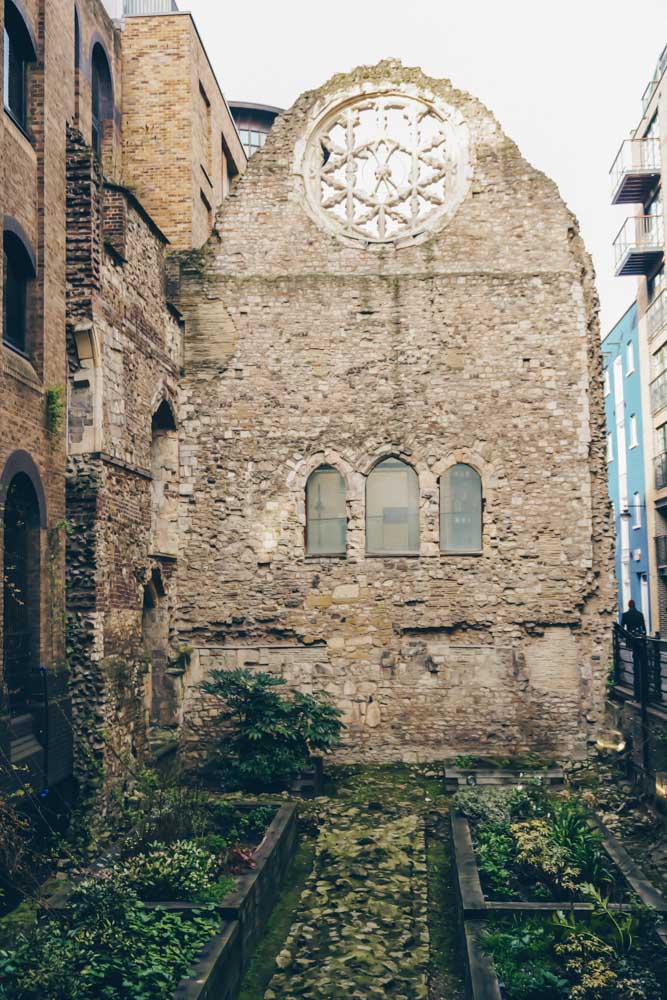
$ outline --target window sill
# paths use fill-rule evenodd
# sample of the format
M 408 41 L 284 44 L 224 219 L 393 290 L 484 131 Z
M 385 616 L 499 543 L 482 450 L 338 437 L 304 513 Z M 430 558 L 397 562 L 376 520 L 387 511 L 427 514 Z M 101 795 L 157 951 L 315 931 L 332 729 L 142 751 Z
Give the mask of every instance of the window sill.
M 22 137 L 26 140 L 34 152 L 34 141 L 24 125 L 22 125 L 7 106 L 4 106 L 4 110 L 5 116 L 20 133 Z
M 34 388 L 41 390 L 42 386 L 41 380 L 27 355 L 19 349 L 4 340 L 2 343 L 3 352 L 3 358 L 5 369 L 8 373 Z
M 482 557 L 484 554 L 483 550 L 440 550 L 440 556 L 444 558 L 450 558 L 460 556 L 468 558 L 471 557 Z
M 391 558 L 402 558 L 417 559 L 421 557 L 421 552 L 366 552 L 365 557 L 370 559 Z
M 347 557 L 347 553 L 306 553 L 305 558 L 309 561 L 323 559 L 334 559 L 345 560 Z

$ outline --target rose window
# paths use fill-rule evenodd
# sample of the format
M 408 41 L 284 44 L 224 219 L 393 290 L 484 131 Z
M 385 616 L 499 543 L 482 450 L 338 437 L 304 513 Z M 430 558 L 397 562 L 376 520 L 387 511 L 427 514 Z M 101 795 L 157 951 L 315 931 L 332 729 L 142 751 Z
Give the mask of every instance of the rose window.
M 416 97 L 387 93 L 354 99 L 325 114 L 316 125 L 306 144 L 301 167 L 309 210 L 320 223 L 340 237 L 377 244 L 411 242 L 450 217 L 466 193 L 470 177 L 467 130 L 456 111 Z

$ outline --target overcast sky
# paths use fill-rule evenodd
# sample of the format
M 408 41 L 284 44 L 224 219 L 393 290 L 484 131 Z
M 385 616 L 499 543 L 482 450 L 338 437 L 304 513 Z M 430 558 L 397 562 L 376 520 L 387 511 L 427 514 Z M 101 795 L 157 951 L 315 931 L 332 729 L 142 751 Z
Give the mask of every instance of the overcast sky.
M 604 334 L 634 299 L 634 278 L 613 278 L 612 242 L 628 211 L 610 206 L 608 172 L 621 141 L 640 120 L 642 94 L 667 38 L 667 0 L 460 0 L 456 4 L 442 0 L 290 0 L 280 3 L 257 0 L 228 3 L 223 0 L 179 0 L 179 7 L 193 12 L 226 98 L 289 107 L 302 91 L 319 86 L 335 73 L 394 56 L 477 96 L 489 107 L 529 161 L 557 181 L 562 195 L 580 220 L 585 241 L 595 260 Z

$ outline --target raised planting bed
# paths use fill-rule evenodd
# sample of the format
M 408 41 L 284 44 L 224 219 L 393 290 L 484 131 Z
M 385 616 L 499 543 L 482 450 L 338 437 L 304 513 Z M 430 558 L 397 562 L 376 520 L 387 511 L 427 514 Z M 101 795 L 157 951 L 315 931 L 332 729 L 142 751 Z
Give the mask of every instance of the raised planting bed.
M 584 1000 L 667 1000 L 667 954 L 655 933 L 656 914 L 650 912 L 620 913 L 598 908 L 594 913 L 586 914 L 559 911 L 551 914 L 494 914 L 484 921 L 473 921 L 464 923 L 466 974 L 466 995 L 469 1000 L 563 1000 L 573 996 Z
M 499 789 L 469 789 L 458 794 L 450 817 L 458 898 L 464 919 L 480 919 L 493 912 L 554 912 L 564 908 L 585 913 L 595 909 L 598 896 L 608 901 L 612 909 L 628 909 L 640 901 L 660 912 L 667 912 L 667 903 L 646 879 L 618 842 L 599 821 L 591 818 L 575 796 L 531 788 Z
M 559 786 L 564 784 L 564 773 L 562 768 L 553 766 L 543 768 L 515 766 L 511 767 L 490 766 L 490 762 L 480 760 L 468 767 L 458 766 L 445 766 L 445 786 L 448 791 L 454 791 L 467 786 L 515 786 L 523 781 L 530 782 L 538 782 L 548 786 Z
M 77 983 L 77 1000 L 94 1000 L 103 994 L 112 999 L 190 997 L 230 1000 L 234 997 L 254 946 L 265 925 L 296 846 L 296 807 L 292 805 L 231 801 L 195 793 L 188 798 L 189 812 L 182 817 L 161 804 L 151 811 L 149 823 L 142 814 L 129 837 L 126 831 L 108 855 L 82 871 L 48 903 L 47 912 L 8 955 L 0 955 L 0 994 L 10 1000 L 24 996 L 29 976 L 35 978 L 38 996 L 71 996 L 54 975 Z

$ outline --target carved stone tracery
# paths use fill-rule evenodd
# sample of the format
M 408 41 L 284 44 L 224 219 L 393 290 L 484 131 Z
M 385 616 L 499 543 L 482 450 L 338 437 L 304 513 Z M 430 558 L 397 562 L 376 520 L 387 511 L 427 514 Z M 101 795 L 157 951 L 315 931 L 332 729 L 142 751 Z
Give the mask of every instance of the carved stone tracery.
M 309 210 L 320 223 L 340 236 L 370 243 L 389 243 L 413 239 L 451 216 L 465 194 L 470 174 L 467 131 L 459 116 L 450 109 L 419 97 L 395 93 L 380 93 L 349 100 L 323 116 L 314 128 L 307 143 L 302 167 Z

